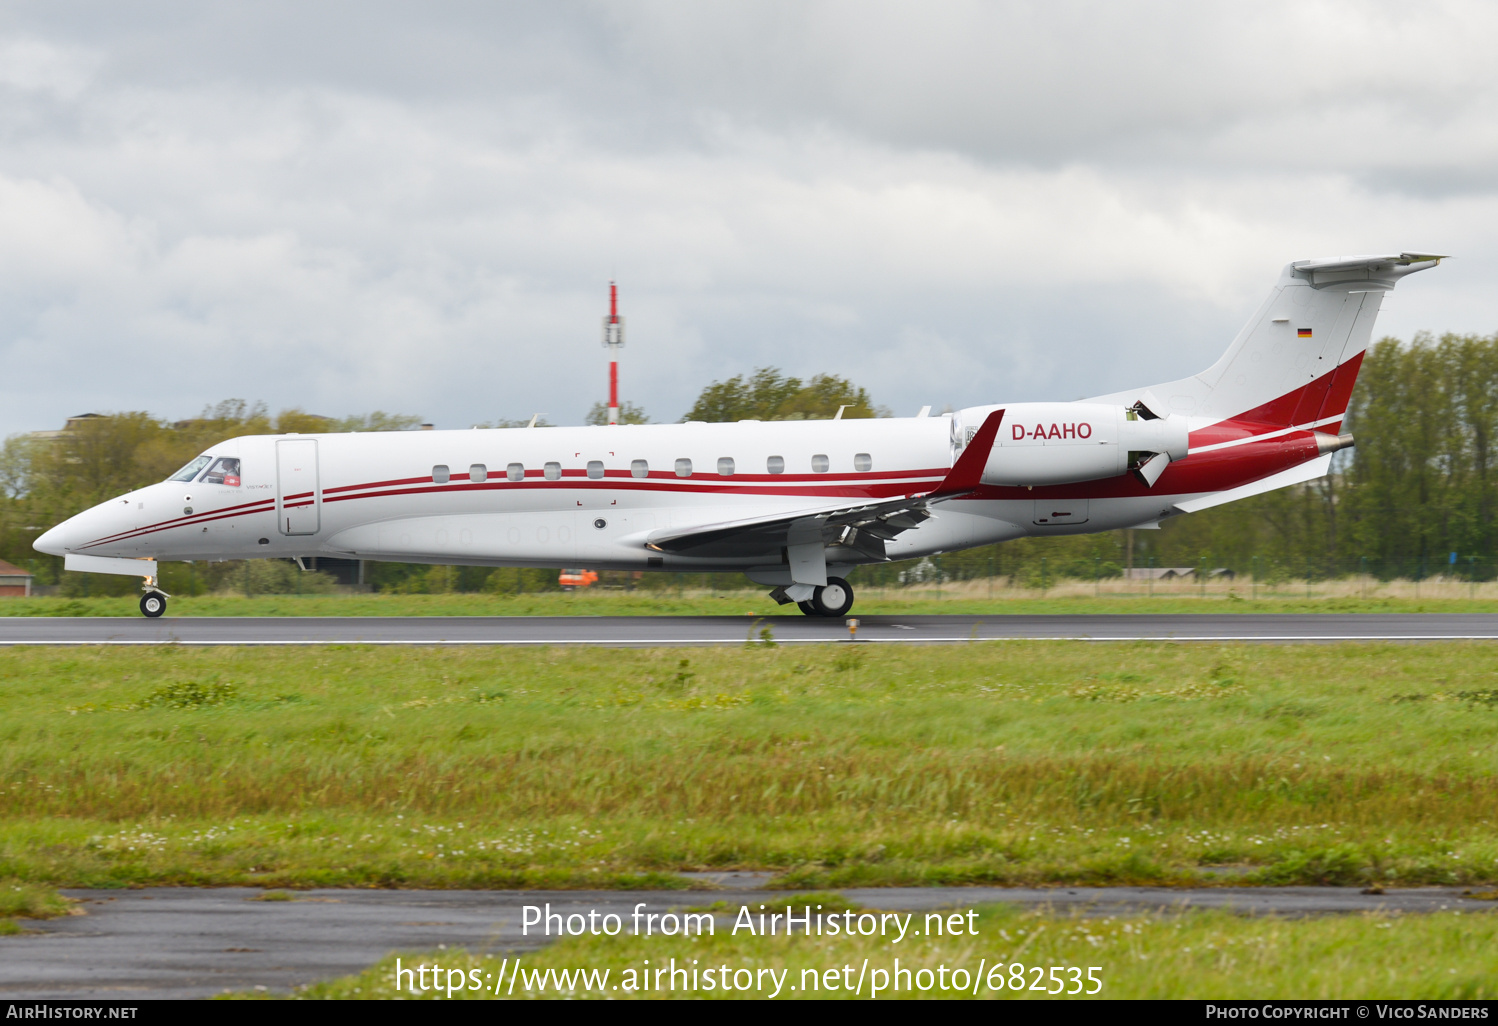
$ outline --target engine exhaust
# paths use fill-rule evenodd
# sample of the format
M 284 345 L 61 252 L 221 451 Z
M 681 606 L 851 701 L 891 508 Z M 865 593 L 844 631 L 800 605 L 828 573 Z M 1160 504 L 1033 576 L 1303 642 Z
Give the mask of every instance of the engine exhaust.
M 1319 456 L 1353 447 L 1355 443 L 1354 436 L 1350 433 L 1335 435 L 1319 432 L 1313 432 L 1317 444 Z

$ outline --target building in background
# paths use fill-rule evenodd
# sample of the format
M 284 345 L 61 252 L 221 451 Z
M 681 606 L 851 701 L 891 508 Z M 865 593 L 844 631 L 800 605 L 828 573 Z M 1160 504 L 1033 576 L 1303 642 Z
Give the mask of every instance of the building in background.
M 83 425 L 91 421 L 108 419 L 108 415 L 95 413 L 85 413 L 67 418 L 63 429 L 34 431 L 29 433 L 29 437 L 41 440 L 54 440 L 62 437 L 66 434 L 77 430 Z
M 33 576 L 31 572 L 18 567 L 0 559 L 0 597 L 30 597 L 32 593 Z

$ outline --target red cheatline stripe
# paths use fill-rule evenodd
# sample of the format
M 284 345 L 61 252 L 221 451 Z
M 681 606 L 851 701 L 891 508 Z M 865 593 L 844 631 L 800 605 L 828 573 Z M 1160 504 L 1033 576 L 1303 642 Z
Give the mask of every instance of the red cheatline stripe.
M 943 468 L 925 469 L 816 474 L 736 474 L 731 476 L 749 481 L 780 482 L 824 481 L 851 481 L 916 478 L 943 476 L 947 471 Z M 421 476 L 328 487 L 321 490 L 324 496 L 367 489 L 386 489 L 407 485 L 419 485 L 435 483 L 430 475 Z M 674 470 L 657 470 L 649 472 L 649 479 L 675 479 Z M 631 471 L 626 468 L 605 471 L 605 477 L 633 478 Z M 543 468 L 532 466 L 525 470 L 526 478 L 541 478 L 544 472 Z M 504 465 L 497 464 L 490 468 L 490 477 L 499 478 L 504 474 Z M 564 477 L 585 475 L 587 470 L 569 468 L 562 471 Z M 465 474 L 461 471 L 453 477 L 453 483 L 468 483 L 459 481 Z M 697 476 L 707 477 L 713 473 L 709 470 Z
M 368 488 L 387 487 L 400 485 L 430 483 L 434 480 L 430 475 L 426 476 L 373 482 L 363 484 L 345 485 L 322 489 L 325 495 L 341 492 Z
M 220 519 L 216 514 L 225 514 L 234 511 L 250 513 L 263 511 L 252 507 L 273 506 L 274 500 L 267 498 L 238 505 L 175 518 L 97 539 L 85 547 L 89 547 L 140 533 L 180 526 L 185 526 L 196 523 L 205 518 Z
M 718 479 L 726 483 L 731 481 L 781 484 L 813 482 L 821 484 L 836 483 L 842 484 L 943 477 L 947 471 L 943 468 L 928 469 L 816 474 L 754 474 L 740 473 Z M 382 495 L 397 494 L 400 486 L 436 484 L 433 477 L 426 476 L 329 487 L 321 490 L 324 497 L 379 488 Z M 635 477 L 629 469 L 605 470 L 605 480 L 682 480 L 672 470 L 652 471 L 643 479 Z M 476 482 L 485 485 L 512 484 L 501 467 L 496 465 L 485 482 Z M 586 468 L 568 468 L 561 470 L 562 479 L 586 479 Z M 454 475 L 446 487 L 458 487 L 475 483 L 468 480 L 465 472 Z M 526 480 L 543 480 L 544 468 L 530 467 L 525 472 Z M 718 477 L 709 469 L 691 476 L 703 481 Z
M 168 523 L 127 533 L 123 535 L 100 539 L 80 547 L 84 549 L 94 547 L 116 541 L 122 541 L 181 526 L 196 526 L 203 523 L 263 512 L 268 513 L 273 511 L 273 507 L 268 506 L 263 509 L 241 509 L 230 512 L 222 512 L 218 515 L 197 517 L 190 523 Z
M 324 497 L 324 503 L 379 497 L 436 493 L 456 493 L 492 490 L 538 491 L 551 490 L 577 490 L 627 492 L 664 492 L 736 496 L 779 497 L 884 498 L 911 493 L 911 484 L 920 482 L 893 482 L 856 487 L 851 485 L 830 485 L 817 489 L 804 488 L 768 489 L 748 485 L 744 486 L 711 483 L 688 484 L 684 478 L 681 482 L 637 480 L 629 483 L 583 479 L 573 480 L 451 484 Z M 925 483 L 936 483 L 939 478 L 928 478 Z

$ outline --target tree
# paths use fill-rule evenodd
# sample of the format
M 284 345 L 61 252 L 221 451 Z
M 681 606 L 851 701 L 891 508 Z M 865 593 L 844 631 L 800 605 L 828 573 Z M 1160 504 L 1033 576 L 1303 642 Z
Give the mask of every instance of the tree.
M 352 415 L 330 422 L 329 426 L 313 430 L 349 432 L 378 432 L 410 430 L 419 426 L 423 420 L 418 415 L 393 414 L 377 410 L 371 413 L 360 415 Z M 281 417 L 287 416 L 284 411 Z
M 618 423 L 626 425 L 649 423 L 649 418 L 641 407 L 626 401 L 620 406 Z M 584 421 L 585 425 L 598 426 L 608 426 L 608 406 L 603 401 L 595 403 L 590 409 Z
M 831 419 L 842 405 L 848 407 L 843 413 L 844 419 L 888 416 L 888 412 L 873 405 L 866 390 L 858 387 L 846 379 L 834 375 L 818 374 L 806 382 L 794 377 L 786 377 L 777 367 L 758 368 L 747 380 L 742 375 L 707 385 L 682 421 L 729 422 L 748 419 L 773 420 Z

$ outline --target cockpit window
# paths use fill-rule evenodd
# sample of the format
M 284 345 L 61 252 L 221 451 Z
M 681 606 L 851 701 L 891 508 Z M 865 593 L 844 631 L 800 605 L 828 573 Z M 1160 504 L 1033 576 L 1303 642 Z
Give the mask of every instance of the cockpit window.
M 212 458 L 208 456 L 198 456 L 167 480 L 172 481 L 179 481 L 188 482 L 193 481 L 201 470 L 210 463 Z
M 208 485 L 222 485 L 236 487 L 241 485 L 240 471 L 241 461 L 237 458 L 219 458 L 202 477 L 201 483 Z

